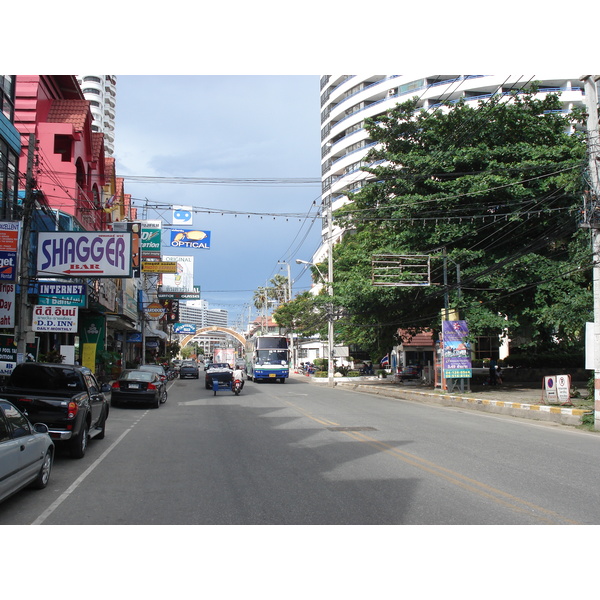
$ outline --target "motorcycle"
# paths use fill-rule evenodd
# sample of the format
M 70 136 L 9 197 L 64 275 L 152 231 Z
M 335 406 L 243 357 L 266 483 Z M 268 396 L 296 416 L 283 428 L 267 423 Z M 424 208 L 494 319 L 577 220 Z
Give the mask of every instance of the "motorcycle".
M 243 382 L 241 380 L 237 379 L 233 381 L 232 386 L 232 390 L 236 396 L 240 393 L 243 386 Z

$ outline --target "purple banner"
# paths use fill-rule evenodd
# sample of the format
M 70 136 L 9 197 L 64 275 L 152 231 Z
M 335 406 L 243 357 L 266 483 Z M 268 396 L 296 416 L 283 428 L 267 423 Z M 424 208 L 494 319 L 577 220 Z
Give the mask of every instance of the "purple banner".
M 469 343 L 466 339 L 469 333 L 468 327 L 466 321 L 462 320 L 456 321 L 442 321 L 443 343 L 443 359 L 444 377 L 447 379 L 472 378 L 471 352 Z

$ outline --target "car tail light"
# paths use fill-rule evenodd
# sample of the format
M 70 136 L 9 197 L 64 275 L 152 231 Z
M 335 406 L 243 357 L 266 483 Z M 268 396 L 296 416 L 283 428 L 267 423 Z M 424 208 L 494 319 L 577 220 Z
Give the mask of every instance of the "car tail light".
M 68 419 L 71 420 L 75 418 L 78 412 L 79 408 L 77 403 L 72 401 L 68 403 Z
M 29 398 L 19 398 L 18 402 L 32 403 L 33 401 L 33 399 Z
M 147 387 L 147 389 L 152 390 L 153 390 L 157 389 L 155 385 L 151 383 L 149 383 Z
M 120 388 L 120 383 L 117 381 L 112 384 L 111 389 L 114 389 L 119 390 Z

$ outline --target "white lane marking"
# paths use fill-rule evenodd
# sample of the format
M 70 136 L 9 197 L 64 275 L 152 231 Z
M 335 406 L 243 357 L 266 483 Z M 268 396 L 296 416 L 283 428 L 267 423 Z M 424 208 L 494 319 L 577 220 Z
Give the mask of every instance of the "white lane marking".
M 114 441 L 109 448 L 80 475 L 67 490 L 60 495 L 40 516 L 31 523 L 31 525 L 41 525 L 68 497 L 85 479 L 106 457 L 141 420 L 149 412 L 147 411 L 136 421 Z

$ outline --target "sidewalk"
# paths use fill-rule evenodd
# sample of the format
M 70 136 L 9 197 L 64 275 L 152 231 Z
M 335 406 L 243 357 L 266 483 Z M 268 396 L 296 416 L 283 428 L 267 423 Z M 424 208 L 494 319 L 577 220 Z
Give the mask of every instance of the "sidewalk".
M 390 379 L 364 378 L 336 378 L 336 386 L 347 388 L 355 391 L 423 402 L 433 402 L 448 406 L 452 406 L 477 410 L 569 425 L 581 425 L 584 415 L 594 414 L 593 405 L 588 408 L 579 408 L 575 406 L 582 404 L 581 399 L 587 397 L 587 391 L 584 386 L 577 384 L 573 387 L 579 392 L 580 398 L 572 398 L 574 406 L 553 404 L 549 405 L 544 402 L 542 383 L 530 382 L 507 383 L 495 386 L 486 386 L 473 384 L 463 392 L 459 390 L 445 391 L 418 382 L 408 381 L 399 384 Z M 327 379 L 311 378 L 310 383 L 327 384 Z M 308 378 L 301 375 L 295 375 L 299 377 Z

